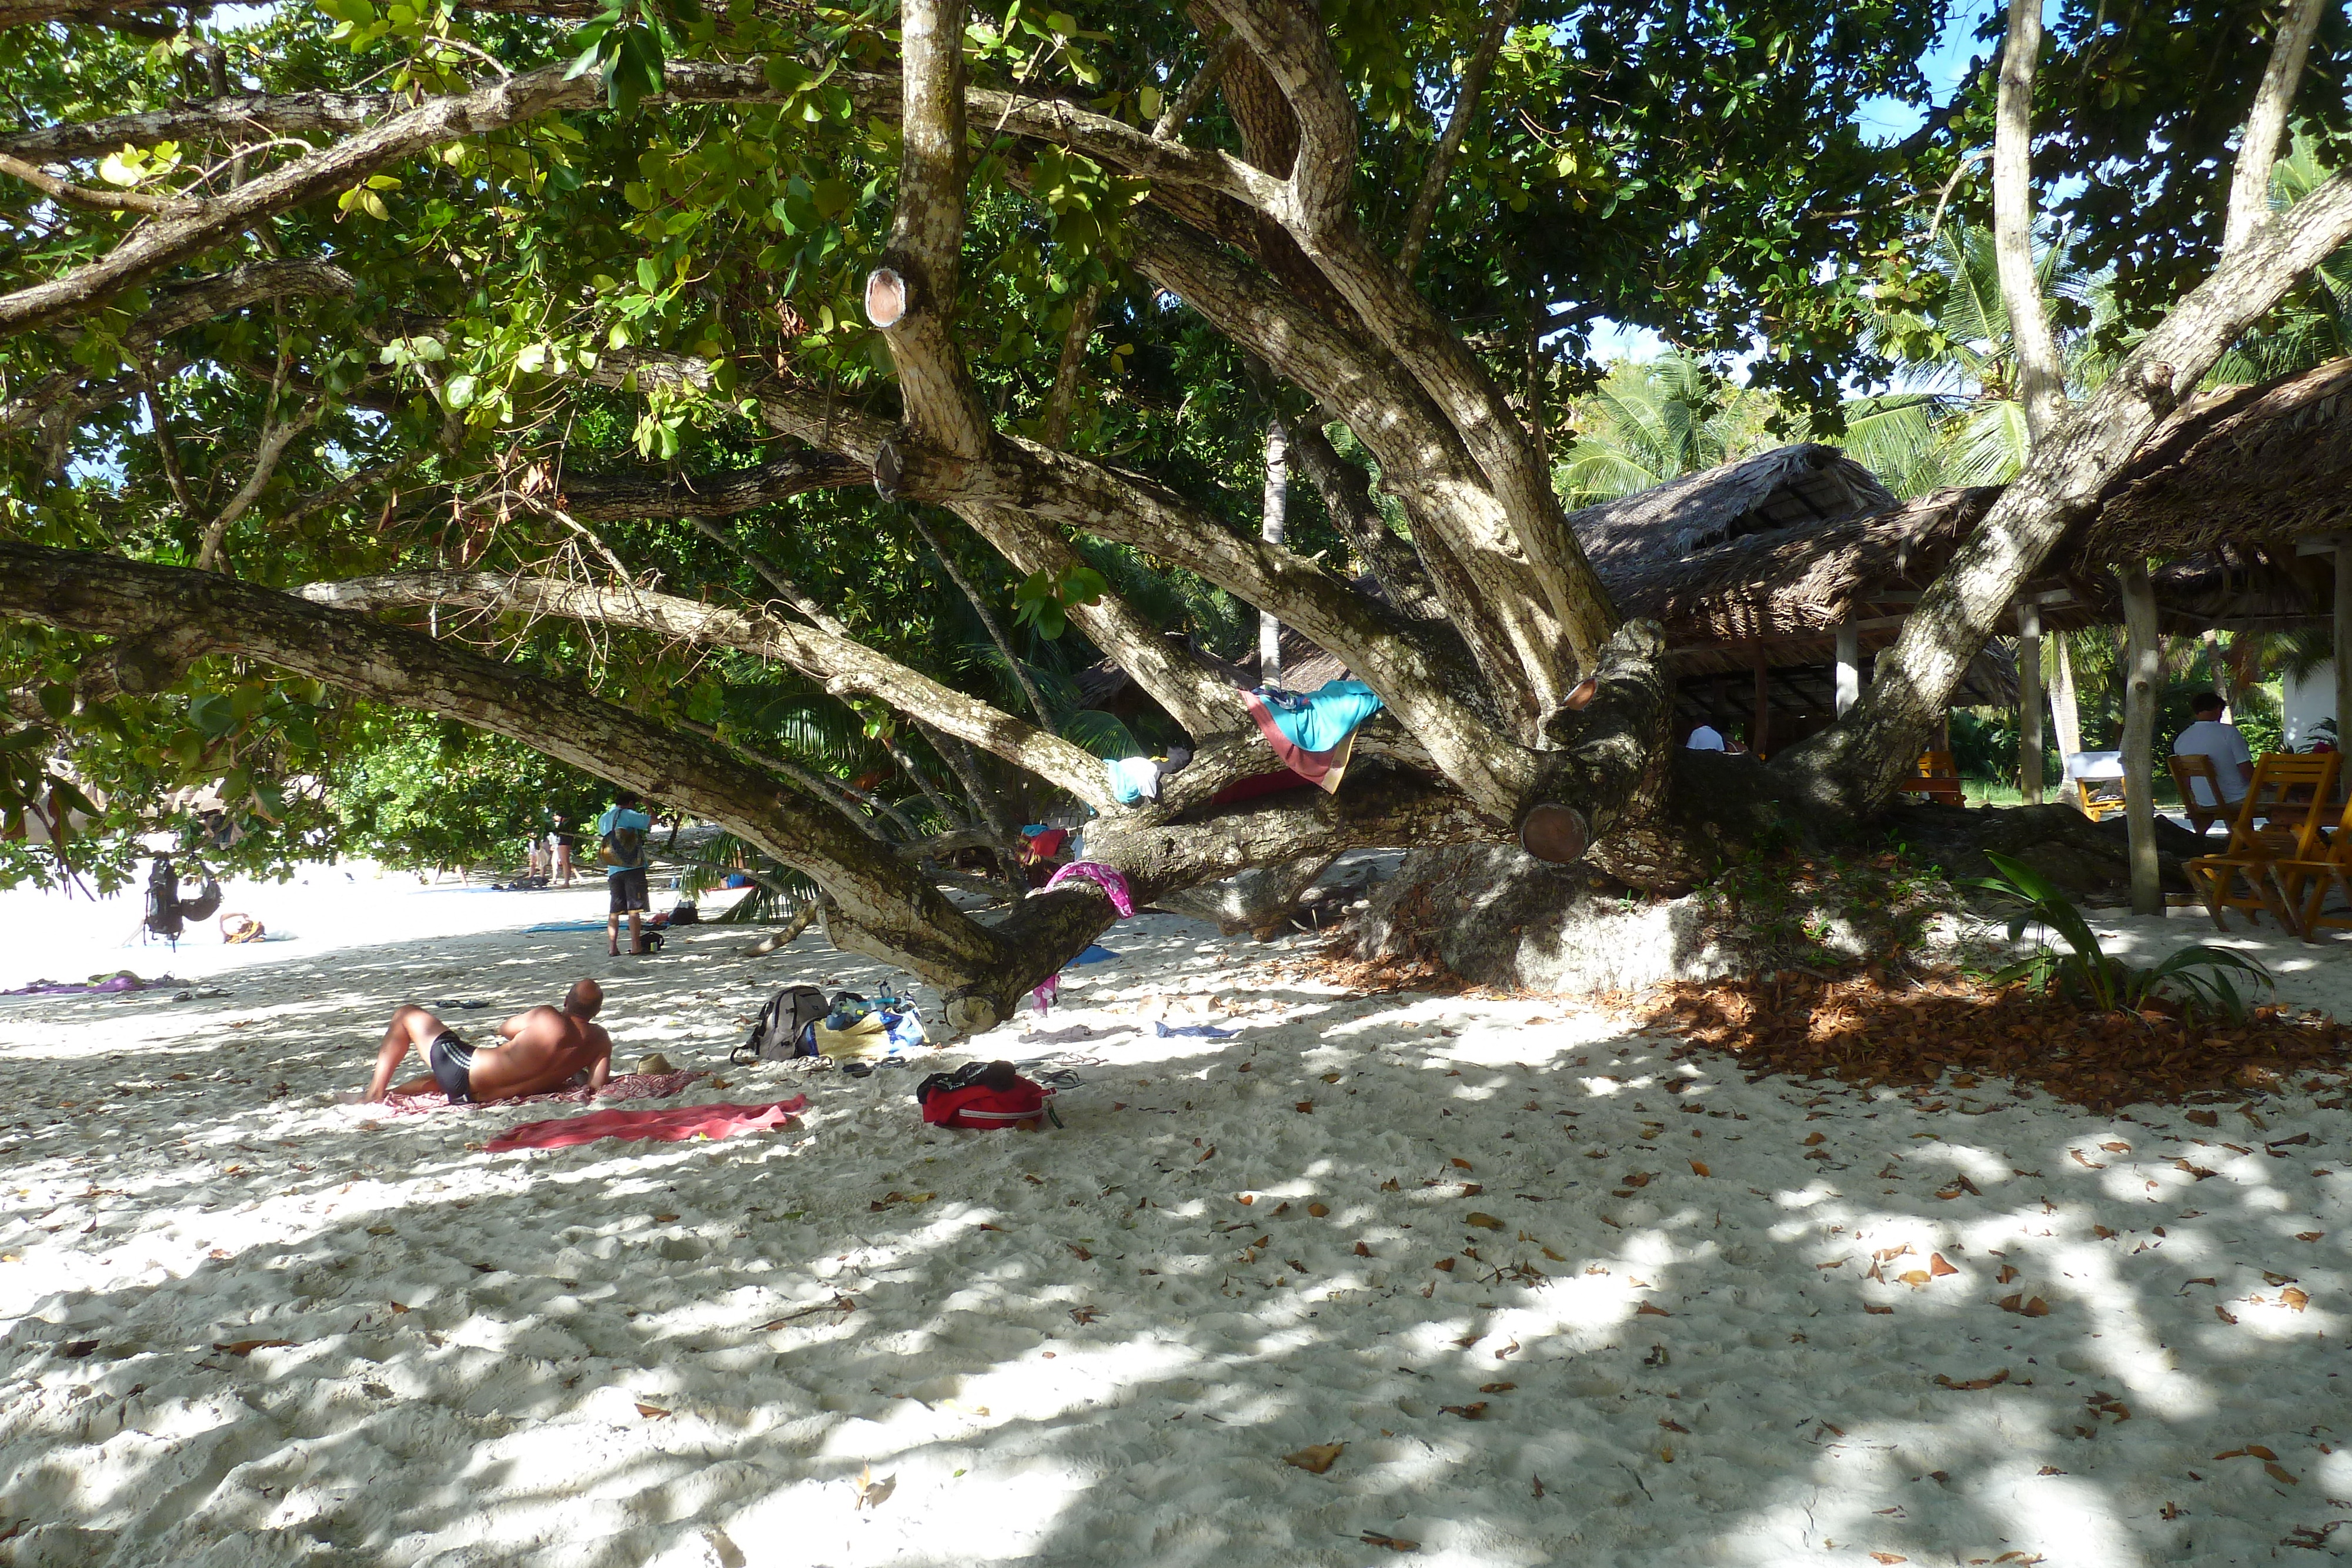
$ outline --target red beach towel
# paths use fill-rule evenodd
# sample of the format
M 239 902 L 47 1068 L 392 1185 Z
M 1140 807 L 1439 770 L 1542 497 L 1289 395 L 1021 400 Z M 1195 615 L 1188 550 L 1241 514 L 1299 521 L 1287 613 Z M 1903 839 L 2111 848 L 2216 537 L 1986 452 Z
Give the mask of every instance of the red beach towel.
M 562 1148 L 609 1138 L 625 1140 L 682 1141 L 698 1136 L 716 1141 L 740 1132 L 769 1130 L 786 1124 L 808 1102 L 803 1094 L 766 1105 L 723 1103 L 688 1104 L 645 1111 L 607 1110 L 583 1115 L 519 1124 L 487 1144 L 488 1153 L 524 1148 Z

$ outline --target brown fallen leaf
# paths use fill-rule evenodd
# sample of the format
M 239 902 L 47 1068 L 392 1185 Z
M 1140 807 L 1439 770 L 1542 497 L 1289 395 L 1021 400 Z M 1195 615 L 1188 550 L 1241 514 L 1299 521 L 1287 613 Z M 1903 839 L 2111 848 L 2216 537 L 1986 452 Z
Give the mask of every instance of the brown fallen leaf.
M 1327 1218 L 1330 1212 L 1328 1206 L 1318 1201 L 1314 1201 L 1307 1205 L 1307 1211 L 1311 1218 Z
M 1466 1420 L 1480 1420 L 1487 1407 L 1486 1402 L 1481 1401 L 1465 1405 L 1439 1406 L 1442 1413 L 1454 1414 Z
M 1652 1179 L 1651 1174 L 1647 1173 L 1634 1172 L 1621 1178 L 1621 1185 L 1627 1188 L 1640 1188 L 1647 1186 Z
M 2100 1143 L 2099 1147 L 2107 1152 L 2119 1154 L 2130 1152 L 2131 1145 L 2126 1142 L 2118 1140 L 2109 1140 Z
M 1567 1259 L 1549 1247 L 1539 1245 L 1539 1249 L 1549 1260 L 1558 1262 L 1566 1262 Z
M 1082 1325 L 1088 1324 L 1096 1321 L 1102 1315 L 1099 1308 L 1089 1305 L 1070 1310 L 1069 1314 L 1073 1322 Z
M 2021 1277 L 2021 1271 L 2011 1265 L 2004 1263 L 1997 1273 L 1996 1283 L 2006 1284 Z
M 1398 1552 L 1417 1551 L 1421 1543 L 1417 1541 L 1392 1537 L 1375 1531 L 1364 1531 L 1360 1537 L 1360 1542 L 1386 1548 Z
M 2113 1239 L 2119 1233 L 2103 1225 L 2095 1224 L 2093 1229 L 2095 1236 L 2102 1239 Z
M 1871 1315 L 1893 1315 L 1894 1308 L 1890 1306 L 1875 1305 L 1865 1305 L 1864 1309 L 1865 1312 Z
M 2316 1242 L 2324 1238 L 2325 1233 L 2318 1231 L 2296 1233 L 2295 1239 L 2305 1242 Z
M 385 1236 L 394 1234 L 397 1228 L 390 1225 L 366 1227 L 366 1234 L 373 1236 Z
M 1907 1562 L 1907 1558 L 1902 1554 L 1882 1551 L 1873 1551 L 1869 1554 L 1874 1560 L 1883 1564 L 1896 1564 Z
M 1940 1373 L 1933 1379 L 1937 1386 L 1957 1391 L 1978 1391 L 1996 1386 L 2009 1381 L 2011 1372 L 2005 1368 L 1986 1377 L 1958 1382 Z
M 2306 1292 L 2296 1287 L 2291 1286 L 2281 1291 L 2280 1301 L 2299 1313 L 2306 1309 L 2309 1298 Z
M 1328 1472 L 1341 1455 L 1347 1444 L 1343 1442 L 1312 1445 L 1285 1456 L 1283 1463 L 1318 1475 Z
M 1256 1197 L 1253 1194 L 1237 1194 L 1234 1201 L 1245 1207 L 1254 1206 Z
M 2293 1282 L 2295 1277 L 2278 1274 L 2268 1270 L 2263 1270 L 2263 1277 L 2266 1282 L 2273 1286 L 2284 1285 Z
M 2274 1451 L 2263 1445 L 2257 1444 L 2248 1444 L 2242 1450 L 2243 1454 L 2267 1461 L 2276 1461 L 2277 1456 Z
M 1343 1075 L 1336 1071 L 1321 1075 L 1321 1080 L 1328 1084 L 1334 1084 L 1339 1082 Z
M 1401 1184 L 1396 1178 L 1391 1177 L 1381 1184 L 1379 1190 L 1385 1192 L 1395 1192 L 1401 1190 Z
M 1896 1281 L 1914 1288 L 1923 1287 L 1931 1281 L 1932 1277 L 1928 1271 L 1922 1270 L 1911 1270 L 1903 1272 L 1896 1276 Z
M 1957 1274 L 1960 1271 L 1947 1260 L 1940 1252 L 1931 1254 L 1929 1271 L 1931 1277 L 1939 1278 Z
M 1278 1217 L 1287 1213 L 1291 1207 L 1287 1200 L 1278 1204 L 1273 1211 L 1274 1215 Z
M 2000 1299 L 1998 1304 L 2005 1311 L 2029 1317 L 2047 1316 L 2051 1309 L 2045 1300 L 2037 1295 L 2027 1298 L 2021 1291 Z
M 2264 1462 L 2263 1469 L 2272 1478 L 2286 1485 L 2299 1485 L 2299 1479 L 2277 1462 Z
M 1690 1168 L 1695 1175 L 1703 1177 L 1711 1176 L 1711 1171 L 1706 1164 L 1696 1160 L 1688 1161 Z
M 1644 1301 L 1637 1305 L 1635 1315 L 1645 1315 L 1665 1317 L 1673 1315 L 1667 1311 Z
M 396 1301 L 392 1301 L 387 1303 L 391 1311 L 396 1314 L 404 1314 L 412 1311 L 408 1306 Z
M 1506 1381 L 1486 1383 L 1480 1385 L 1478 1392 L 1484 1394 L 1494 1394 L 1513 1391 L 1517 1386 L 1516 1383 Z
M 1667 1417 L 1661 1417 L 1657 1423 L 1662 1428 L 1684 1435 L 1689 1435 L 1690 1429 Z
M 1295 1103 L 1294 1109 L 1297 1113 L 1311 1113 L 1315 1107 L 1315 1103 L 1310 1100 L 1305 1100 Z
M 1090 1260 L 1093 1255 L 1090 1250 L 1082 1245 L 1075 1244 L 1065 1244 L 1068 1250 L 1079 1260 Z
M 2186 1112 L 2186 1119 L 2194 1124 L 2210 1128 L 2217 1127 L 2219 1118 L 2217 1113 L 2210 1110 L 2192 1110 Z
M 1369 1258 L 1375 1256 L 1366 1242 L 1359 1240 L 1354 1247 L 1354 1255 L 1360 1257 Z
M 1454 1269 L 1455 1260 L 1450 1256 L 1437 1260 L 1433 1266 L 1436 1270 L 1450 1272 Z
M 1465 1218 L 1465 1223 L 1474 1227 L 1486 1229 L 1501 1229 L 1504 1222 L 1500 1218 L 1490 1214 L 1479 1211 L 1470 1211 Z
M 2098 1170 L 2107 1168 L 2105 1164 L 2092 1161 L 2081 1150 L 2069 1150 L 2070 1156 L 2078 1163 L 2090 1169 Z
M 1801 1141 L 1804 1146 L 1816 1146 L 1825 1142 L 1825 1135 L 1817 1130 L 1809 1135 Z
M 854 1511 L 878 1508 L 895 1490 L 895 1475 L 877 1481 L 872 1478 L 870 1464 L 862 1469 L 856 1483 L 856 1497 Z
M 1204 1163 L 1214 1156 L 1217 1151 L 1213 1145 L 1205 1148 L 1196 1160 L 1196 1163 Z
M 1453 1157 L 1448 1161 L 1451 1166 L 1465 1170 L 1472 1170 L 1475 1167 L 1469 1162 L 1457 1157 Z
M 655 1223 L 667 1224 L 676 1221 L 678 1218 L 677 1213 L 660 1213 L 652 1217 Z
M 642 1417 L 652 1419 L 668 1417 L 672 1413 L 669 1409 L 637 1401 L 635 1407 Z
M 2239 1321 L 2236 1317 L 2221 1305 L 2216 1304 L 2214 1310 L 2218 1318 L 2224 1322 L 2230 1324 L 2236 1324 Z

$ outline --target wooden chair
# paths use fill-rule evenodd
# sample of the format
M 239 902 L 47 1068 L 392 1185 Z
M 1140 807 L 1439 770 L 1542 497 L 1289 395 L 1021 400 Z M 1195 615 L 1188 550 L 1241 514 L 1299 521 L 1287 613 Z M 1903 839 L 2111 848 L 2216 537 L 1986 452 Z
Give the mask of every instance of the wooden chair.
M 2286 930 L 2299 930 L 2290 903 L 2283 897 L 2270 869 L 2275 861 L 2312 862 L 2320 839 L 2325 804 L 2336 780 L 2340 757 L 2330 753 L 2311 755 L 2269 754 L 2261 758 L 2232 824 L 2229 844 L 2221 855 L 2192 858 L 2182 868 L 2220 930 L 2228 930 L 2223 910 L 2236 907 L 2253 924 L 2267 908 Z
M 2352 803 L 2347 803 L 2323 853 L 2272 861 L 2266 870 L 2282 903 L 2294 916 L 2296 934 L 2306 944 L 2315 940 L 2315 933 L 2323 927 L 2352 928 L 2352 909 L 2322 913 L 2329 893 L 2340 890 L 2352 901 Z
M 2173 755 L 2168 763 L 2184 810 L 2199 838 L 2204 838 L 2213 821 L 2229 820 L 2231 813 L 2211 758 L 2204 754 Z M 2208 786 L 2205 792 L 2213 804 L 2202 803 L 2192 785 L 2200 779 Z
M 1922 754 L 1918 761 L 1918 776 L 1898 786 L 1903 792 L 1918 795 L 1928 800 L 1964 806 L 1966 801 L 1953 758 L 1949 752 L 1929 751 Z

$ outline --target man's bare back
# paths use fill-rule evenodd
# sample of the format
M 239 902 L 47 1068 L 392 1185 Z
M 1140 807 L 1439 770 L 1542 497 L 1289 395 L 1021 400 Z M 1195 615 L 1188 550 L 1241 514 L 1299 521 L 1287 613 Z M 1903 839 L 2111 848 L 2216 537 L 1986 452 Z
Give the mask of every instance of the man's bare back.
M 506 1043 L 494 1047 L 471 1045 L 427 1009 L 409 1003 L 397 1009 L 388 1026 L 367 1095 L 369 1102 L 383 1101 L 399 1065 L 413 1047 L 432 1071 L 432 1076 L 401 1084 L 397 1092 L 406 1094 L 442 1090 L 457 1103 L 518 1098 L 561 1087 L 585 1070 L 592 1091 L 603 1088 L 610 1074 L 611 1039 L 604 1030 L 592 1021 L 602 1006 L 602 991 L 593 980 L 582 979 L 572 987 L 561 1007 L 538 1006 L 505 1020 L 497 1030 Z

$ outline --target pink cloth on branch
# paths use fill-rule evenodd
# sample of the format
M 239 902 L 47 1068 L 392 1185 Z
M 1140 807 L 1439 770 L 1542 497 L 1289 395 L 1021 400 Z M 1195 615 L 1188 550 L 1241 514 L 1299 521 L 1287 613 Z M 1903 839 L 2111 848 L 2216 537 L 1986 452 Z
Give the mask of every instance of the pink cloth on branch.
M 456 1108 L 462 1110 L 559 1103 L 587 1104 L 597 1099 L 611 1101 L 669 1098 L 684 1091 L 690 1082 L 709 1075 L 700 1071 L 688 1070 L 660 1074 L 621 1074 L 609 1079 L 602 1093 L 592 1094 L 585 1085 L 507 1100 L 466 1104 Z M 415 1095 L 388 1094 L 383 1103 L 393 1114 L 413 1114 L 451 1109 L 446 1095 L 436 1090 Z
M 609 1138 L 629 1141 L 681 1141 L 698 1137 L 718 1140 L 740 1132 L 770 1130 L 787 1124 L 807 1103 L 805 1095 L 764 1105 L 721 1103 L 688 1104 L 646 1111 L 605 1110 L 583 1115 L 519 1124 L 488 1142 L 487 1152 L 503 1152 L 523 1148 L 562 1148 Z
M 1062 866 L 1055 871 L 1045 884 L 1046 891 L 1066 880 L 1080 879 L 1091 882 L 1102 888 L 1117 910 L 1120 918 L 1133 917 L 1136 910 L 1128 882 L 1123 873 L 1108 864 L 1079 860 Z

